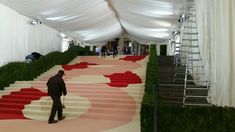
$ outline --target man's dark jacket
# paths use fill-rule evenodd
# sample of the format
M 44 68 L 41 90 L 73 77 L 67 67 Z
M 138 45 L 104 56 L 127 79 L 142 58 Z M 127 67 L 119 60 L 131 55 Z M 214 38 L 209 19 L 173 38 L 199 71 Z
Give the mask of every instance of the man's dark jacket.
M 61 78 L 63 77 L 58 74 L 56 74 L 56 75 L 50 78 L 47 82 L 48 92 L 49 96 L 54 97 L 60 97 L 62 94 L 63 92 L 63 95 L 66 95 L 67 93 L 66 87 L 63 79 Z

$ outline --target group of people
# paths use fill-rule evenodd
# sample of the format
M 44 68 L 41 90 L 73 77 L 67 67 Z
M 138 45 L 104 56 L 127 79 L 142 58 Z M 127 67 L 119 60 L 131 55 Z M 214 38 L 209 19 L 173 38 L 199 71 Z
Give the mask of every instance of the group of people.
M 112 50 L 112 52 L 113 58 L 117 56 L 118 52 L 118 44 L 119 38 L 116 38 L 115 40 L 111 42 Z M 107 45 L 103 45 L 101 48 L 101 57 L 105 58 L 105 56 L 108 52 L 108 48 L 105 46 Z

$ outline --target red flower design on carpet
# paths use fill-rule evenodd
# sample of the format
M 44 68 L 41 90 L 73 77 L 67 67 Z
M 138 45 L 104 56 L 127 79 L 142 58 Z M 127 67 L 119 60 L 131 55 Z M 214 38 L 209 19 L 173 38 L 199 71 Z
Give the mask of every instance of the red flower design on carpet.
M 127 56 L 123 58 L 120 58 L 120 60 L 130 61 L 134 62 L 139 61 L 145 58 L 147 56 Z
M 3 95 L 0 99 L 0 119 L 26 119 L 23 115 L 22 111 L 24 108 L 24 106 L 31 103 L 31 101 L 35 100 L 39 100 L 40 98 L 44 96 L 48 96 L 48 94 L 40 91 L 40 90 L 33 88 L 23 88 L 19 90 L 21 91 L 14 91 L 12 92 L 8 95 Z
M 130 72 L 132 71 L 128 71 L 124 73 L 116 73 L 109 75 L 105 75 L 105 77 L 109 77 L 111 81 L 112 82 L 107 84 L 110 86 L 115 87 L 127 87 L 129 83 L 130 84 L 136 84 L 141 83 L 141 79 L 137 74 Z
M 62 65 L 63 69 L 66 70 L 79 69 L 83 69 L 88 68 L 88 65 L 98 65 L 94 63 L 80 62 L 80 63 L 72 65 Z

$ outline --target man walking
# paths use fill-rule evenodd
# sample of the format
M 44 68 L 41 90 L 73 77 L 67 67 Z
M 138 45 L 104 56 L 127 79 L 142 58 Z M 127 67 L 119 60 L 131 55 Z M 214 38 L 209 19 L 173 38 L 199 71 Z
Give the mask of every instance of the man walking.
M 63 70 L 59 70 L 57 74 L 51 77 L 47 82 L 48 91 L 48 95 L 50 96 L 53 101 L 53 103 L 50 116 L 48 122 L 50 124 L 55 123 L 58 121 L 54 119 L 56 112 L 58 112 L 58 119 L 59 121 L 65 119 L 64 115 L 63 117 L 62 114 L 63 110 L 62 109 L 62 104 L 60 98 L 62 95 L 63 92 L 64 97 L 67 93 L 66 87 L 63 78 L 62 80 L 63 75 L 65 75 Z

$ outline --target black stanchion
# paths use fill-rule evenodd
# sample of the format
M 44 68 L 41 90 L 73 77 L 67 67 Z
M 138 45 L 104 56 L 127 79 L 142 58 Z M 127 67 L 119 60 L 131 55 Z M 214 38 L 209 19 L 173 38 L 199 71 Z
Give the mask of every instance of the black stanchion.
M 154 130 L 153 128 L 154 132 L 157 132 L 157 92 L 156 94 L 157 90 L 155 85 L 151 86 L 153 87 L 153 110 L 154 116 L 154 120 L 153 124 L 154 122 L 153 126 Z

